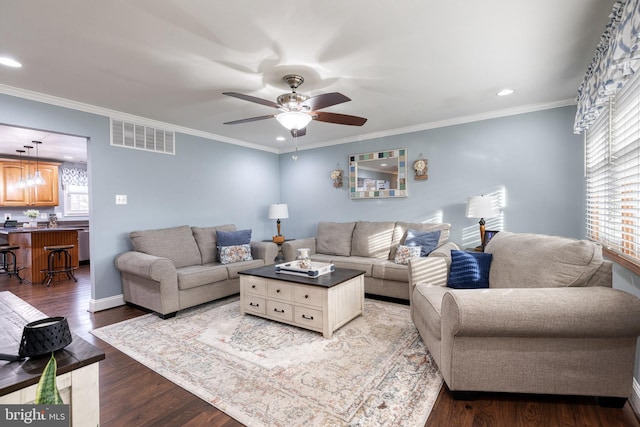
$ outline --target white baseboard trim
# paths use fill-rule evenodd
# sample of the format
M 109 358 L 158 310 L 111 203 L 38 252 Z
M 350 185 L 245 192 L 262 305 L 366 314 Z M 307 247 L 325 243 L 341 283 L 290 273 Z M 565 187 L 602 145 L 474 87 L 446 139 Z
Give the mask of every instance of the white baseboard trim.
M 92 313 L 112 308 L 119 306 L 125 305 L 124 297 L 122 294 L 114 296 L 97 300 L 91 299 L 89 302 L 89 312 L 93 312 Z
M 632 388 L 632 393 L 631 397 L 629 401 L 632 408 L 636 415 L 636 416 L 640 418 L 640 385 L 637 381 L 635 377 L 633 380 Z

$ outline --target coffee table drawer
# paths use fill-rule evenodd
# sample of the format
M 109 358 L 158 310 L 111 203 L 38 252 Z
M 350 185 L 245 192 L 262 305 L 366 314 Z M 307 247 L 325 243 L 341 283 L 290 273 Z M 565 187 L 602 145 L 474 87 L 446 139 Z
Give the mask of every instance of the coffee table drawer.
M 273 281 L 269 281 L 267 285 L 267 298 L 275 298 L 290 301 L 292 300 L 292 287 L 290 284 L 279 282 Z
M 266 295 L 267 280 L 262 278 L 251 276 L 243 276 L 243 281 L 242 281 L 244 288 L 244 292 L 259 295 Z
M 322 311 L 309 308 L 296 306 L 295 309 L 295 323 L 305 328 L 317 330 L 322 330 L 323 324 L 323 320 Z
M 248 312 L 262 314 L 266 313 L 266 299 L 255 295 L 247 294 L 244 299 L 244 310 Z
M 313 306 L 315 307 L 322 308 L 323 304 L 323 298 L 325 294 L 324 289 L 316 287 L 298 286 L 293 289 L 294 297 L 294 302 Z
M 268 300 L 267 303 L 267 315 L 272 318 L 282 320 L 289 321 L 293 321 L 293 313 L 294 313 L 292 305 L 276 301 Z

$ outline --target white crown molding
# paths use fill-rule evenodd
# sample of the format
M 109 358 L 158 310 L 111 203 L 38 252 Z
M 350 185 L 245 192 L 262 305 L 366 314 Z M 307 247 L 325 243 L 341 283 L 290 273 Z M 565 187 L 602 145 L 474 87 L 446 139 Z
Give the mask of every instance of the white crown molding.
M 572 99 L 552 103 L 534 104 L 507 109 L 498 110 L 474 115 L 465 116 L 408 127 L 386 130 L 385 131 L 359 135 L 356 137 L 339 139 L 330 141 L 326 141 L 320 144 L 312 144 L 297 148 L 301 151 L 329 146 L 392 136 L 451 126 L 492 119 L 522 114 L 567 106 L 576 105 L 576 101 Z M 281 153 L 293 152 L 295 148 L 281 149 Z
M 0 84 L 0 93 L 8 95 L 80 111 L 113 118 L 119 120 L 128 121 L 147 126 L 181 133 L 245 147 L 278 154 L 279 150 L 277 149 L 247 142 L 223 136 L 171 124 L 113 110 L 54 96 Z
M 0 84 L 0 93 L 67 108 L 137 123 L 149 126 L 186 134 L 268 152 L 279 154 L 293 152 L 296 147 L 277 149 L 219 135 L 179 126 L 88 104 L 28 90 Z M 576 101 L 572 99 L 550 103 L 526 105 L 509 109 L 498 110 L 489 112 L 422 124 L 415 126 L 393 129 L 334 140 L 298 147 L 298 151 L 302 151 L 353 142 L 379 138 L 474 122 L 527 113 L 572 105 L 576 105 Z

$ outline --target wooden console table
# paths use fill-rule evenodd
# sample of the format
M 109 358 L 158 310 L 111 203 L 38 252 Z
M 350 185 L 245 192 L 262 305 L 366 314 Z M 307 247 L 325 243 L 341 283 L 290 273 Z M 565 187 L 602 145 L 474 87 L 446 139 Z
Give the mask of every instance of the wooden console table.
M 99 361 L 105 359 L 104 353 L 96 347 L 72 333 L 73 343 L 55 353 L 57 364 L 57 385 L 64 403 L 70 406 L 73 427 L 97 426 L 100 422 L 99 391 Z M 50 355 L 14 362 L 0 361 L 0 404 L 30 404 L 35 400 L 37 383 Z M 0 333 L 0 353 L 17 354 L 23 328 L 26 323 L 48 317 L 10 292 L 0 292 L 0 323 L 4 326 Z

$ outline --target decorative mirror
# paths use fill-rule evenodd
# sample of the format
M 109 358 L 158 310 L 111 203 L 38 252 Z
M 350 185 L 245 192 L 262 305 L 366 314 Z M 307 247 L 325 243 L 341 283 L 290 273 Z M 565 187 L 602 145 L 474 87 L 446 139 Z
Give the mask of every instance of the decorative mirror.
M 407 180 L 406 175 L 407 149 L 395 149 L 391 150 L 349 155 L 349 175 L 350 199 L 402 197 L 407 197 Z

